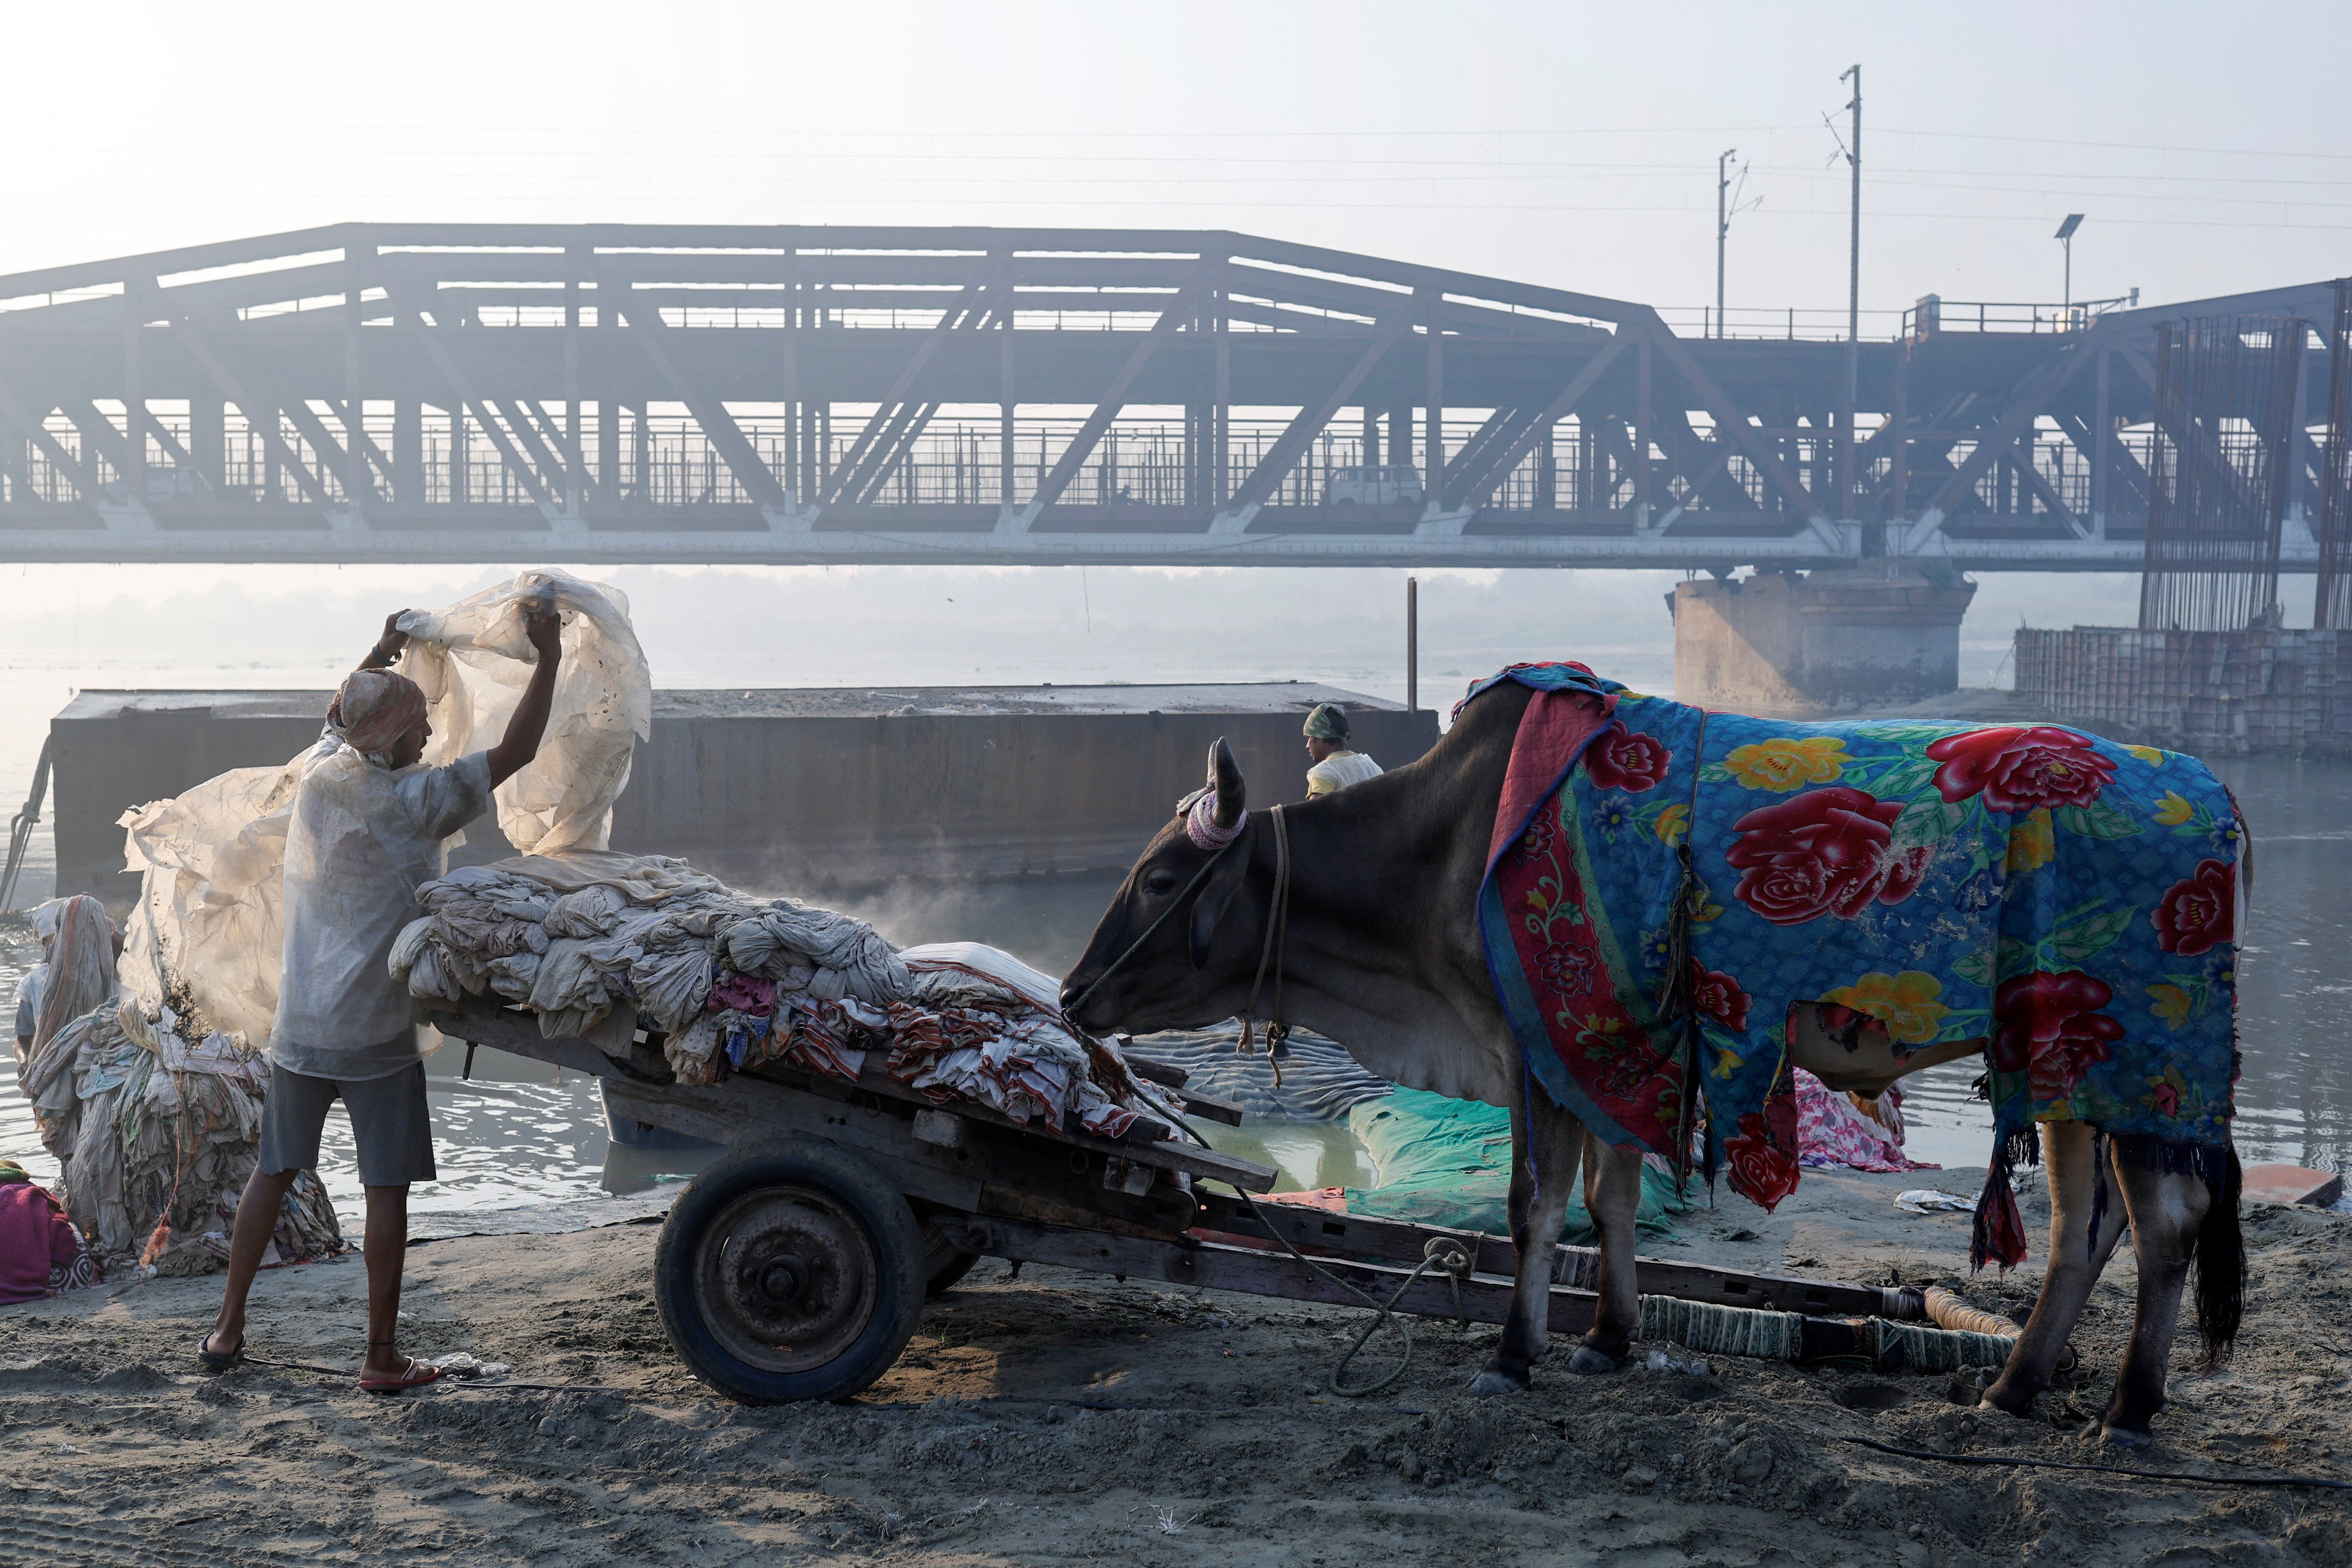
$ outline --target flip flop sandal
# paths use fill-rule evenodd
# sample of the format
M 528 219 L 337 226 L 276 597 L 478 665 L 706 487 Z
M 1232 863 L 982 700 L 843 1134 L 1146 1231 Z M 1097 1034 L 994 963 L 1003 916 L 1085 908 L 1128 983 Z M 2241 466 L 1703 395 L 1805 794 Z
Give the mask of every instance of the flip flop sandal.
M 215 1373 L 225 1372 L 245 1362 L 245 1346 L 242 1339 L 235 1350 L 228 1352 L 215 1351 L 208 1346 L 215 1331 L 207 1331 L 199 1337 L 196 1347 L 197 1359 L 205 1368 Z
M 425 1385 L 439 1379 L 444 1374 L 439 1367 L 423 1363 L 410 1356 L 400 1373 L 390 1374 L 362 1374 L 359 1381 L 359 1388 L 364 1392 L 386 1394 L 396 1394 L 409 1388 Z

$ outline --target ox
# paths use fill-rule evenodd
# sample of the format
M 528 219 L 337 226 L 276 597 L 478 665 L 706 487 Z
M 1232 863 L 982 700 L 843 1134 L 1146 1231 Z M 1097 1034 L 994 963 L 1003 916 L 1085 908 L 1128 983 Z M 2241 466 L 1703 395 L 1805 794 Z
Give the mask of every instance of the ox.
M 1525 1390 L 1544 1351 L 1550 1257 L 1580 1167 L 1602 1252 L 1597 1321 L 1568 1362 L 1574 1373 L 1611 1372 L 1630 1353 L 1641 1324 L 1633 1253 L 1642 1151 L 1607 1145 L 1529 1081 L 1483 960 L 1475 907 L 1513 740 L 1529 693 L 1507 683 L 1479 697 L 1424 758 L 1344 792 L 1283 808 L 1287 857 L 1266 812 L 1247 813 L 1245 781 L 1222 740 L 1208 759 L 1217 827 L 1240 834 L 1222 854 L 1196 847 L 1179 814 L 1143 850 L 1066 981 L 1062 999 L 1076 1024 L 1097 1033 L 1202 1027 L 1249 1010 L 1264 965 L 1279 860 L 1287 858 L 1286 917 L 1279 978 L 1285 1016 L 1338 1040 L 1367 1068 L 1402 1085 L 1507 1108 L 1514 1134 L 1509 1226 L 1518 1257 L 1515 1300 L 1498 1348 L 1471 1385 L 1482 1396 Z M 2244 1270 L 2232 1182 L 2217 1193 L 2197 1177 L 2112 1163 L 2124 1213 L 2094 1200 L 2101 1148 L 2090 1125 L 2053 1121 L 2041 1130 L 2053 1205 L 2047 1270 L 2035 1309 L 2006 1365 L 1982 1395 L 1986 1405 L 2021 1414 L 2048 1384 L 2087 1296 L 2128 1222 L 2138 1267 L 2137 1315 L 2103 1434 L 2116 1447 L 2143 1447 L 2164 1400 L 2167 1366 L 2189 1263 L 2199 1263 L 2198 1318 L 2209 1354 L 2217 1357 L 2235 1336 Z M 1900 1055 L 1879 1029 L 1842 1043 L 1802 1006 L 1792 1020 L 1789 1058 L 1836 1089 L 1875 1095 L 1909 1071 L 1983 1050 L 1983 1038 Z

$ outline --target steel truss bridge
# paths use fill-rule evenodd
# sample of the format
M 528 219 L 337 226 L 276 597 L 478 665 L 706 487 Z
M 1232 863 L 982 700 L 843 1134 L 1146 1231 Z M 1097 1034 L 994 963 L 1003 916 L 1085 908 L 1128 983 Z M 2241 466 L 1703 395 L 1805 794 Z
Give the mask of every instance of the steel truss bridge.
M 1787 338 L 1682 338 L 1650 306 L 1219 231 L 862 227 L 346 225 L 0 277 L 0 561 L 1163 563 L 1646 567 L 1824 566 L 1874 554 L 1945 558 L 1966 569 L 2122 569 L 2140 563 L 2154 408 L 2154 322 L 2176 316 L 2273 312 L 2329 321 L 2326 285 L 2101 314 L 1921 303 L 1895 340 L 1859 343 L 1852 406 L 1844 342 Z M 2311 569 L 2319 450 L 2299 437 L 2283 565 Z

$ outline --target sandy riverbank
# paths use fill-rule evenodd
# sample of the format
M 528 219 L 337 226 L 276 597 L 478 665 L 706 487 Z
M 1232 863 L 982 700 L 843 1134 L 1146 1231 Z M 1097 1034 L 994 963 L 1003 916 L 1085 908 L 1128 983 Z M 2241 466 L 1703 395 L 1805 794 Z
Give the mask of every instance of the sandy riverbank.
M 1710 1379 L 1642 1371 L 1577 1380 L 1552 1365 L 1530 1394 L 1475 1403 L 1462 1393 L 1496 1331 L 1422 1324 L 1413 1370 L 1381 1399 L 1340 1401 L 1319 1388 L 1359 1314 L 986 1262 L 926 1317 L 903 1363 L 848 1405 L 737 1407 L 691 1380 L 669 1353 L 646 1290 L 655 1226 L 626 1223 L 566 1233 L 433 1240 L 410 1255 L 412 1348 L 511 1361 L 519 1379 L 604 1385 L 600 1393 L 433 1389 L 391 1400 L 359 1395 L 350 1379 L 252 1366 L 216 1379 L 195 1374 L 189 1347 L 216 1301 L 216 1280 L 160 1281 L 0 1310 L 0 1436 L 13 1457 L 0 1561 L 58 1563 L 697 1563 L 1398 1564 L 1447 1562 L 1890 1564 L 2352 1562 L 2352 1510 L 2338 1493 L 2210 1489 L 2076 1474 L 1926 1465 L 1837 1443 L 1843 1436 L 1969 1452 L 2103 1460 L 2076 1423 L 2102 1406 L 2129 1321 L 2129 1263 L 2112 1267 L 2077 1337 L 2089 1374 L 2036 1422 L 1979 1415 L 1948 1403 L 1945 1380 L 1729 1361 Z M 2254 1271 L 2247 1333 L 2230 1369 L 2197 1375 L 2184 1347 L 2149 1467 L 2215 1470 L 2277 1465 L 2330 1476 L 2352 1471 L 2352 1383 L 2344 1336 L 2352 1217 L 2258 1208 L 2249 1221 Z M 1978 1171 L 1897 1177 L 1810 1173 L 1800 1196 L 1769 1219 L 1735 1198 L 1692 1216 L 1673 1255 L 1853 1280 L 1928 1282 L 1961 1271 L 1964 1219 L 1896 1214 L 1892 1193 L 1925 1183 L 1972 1193 Z M 332 1366 L 357 1360 L 362 1274 L 356 1260 L 267 1274 L 256 1296 L 255 1352 Z M 2024 1303 L 2039 1276 L 2035 1266 L 1969 1289 L 1988 1307 Z

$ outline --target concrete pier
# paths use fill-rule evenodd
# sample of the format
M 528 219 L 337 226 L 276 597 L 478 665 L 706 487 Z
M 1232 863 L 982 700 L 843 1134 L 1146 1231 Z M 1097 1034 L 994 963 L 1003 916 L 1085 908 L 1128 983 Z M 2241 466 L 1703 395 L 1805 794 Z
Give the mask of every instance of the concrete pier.
M 652 741 L 638 745 L 629 785 L 614 806 L 614 847 L 680 856 L 750 891 L 775 893 L 877 885 L 903 879 L 964 880 L 1124 869 L 1202 775 L 1209 744 L 1225 736 L 1248 776 L 1254 806 L 1305 798 L 1302 718 L 1316 702 L 1335 701 L 1349 710 L 1357 746 L 1387 768 L 1415 760 L 1437 740 L 1436 715 L 1317 683 L 1280 682 L 1185 685 L 656 691 Z M 137 889 L 123 868 L 121 813 L 234 768 L 282 763 L 317 739 L 331 691 L 86 691 L 51 721 L 58 890 L 128 900 Z M 455 864 L 494 859 L 513 852 L 491 820 L 472 826 Z
M 1819 719 L 1875 704 L 1914 701 L 1952 691 L 1958 685 L 1958 627 L 1976 587 L 1938 563 L 1927 568 L 1892 560 L 1864 563 L 1855 571 L 1760 574 L 1737 581 L 1701 579 L 1680 583 L 1667 600 L 1675 620 L 1675 697 L 1703 707 L 1801 720 Z

